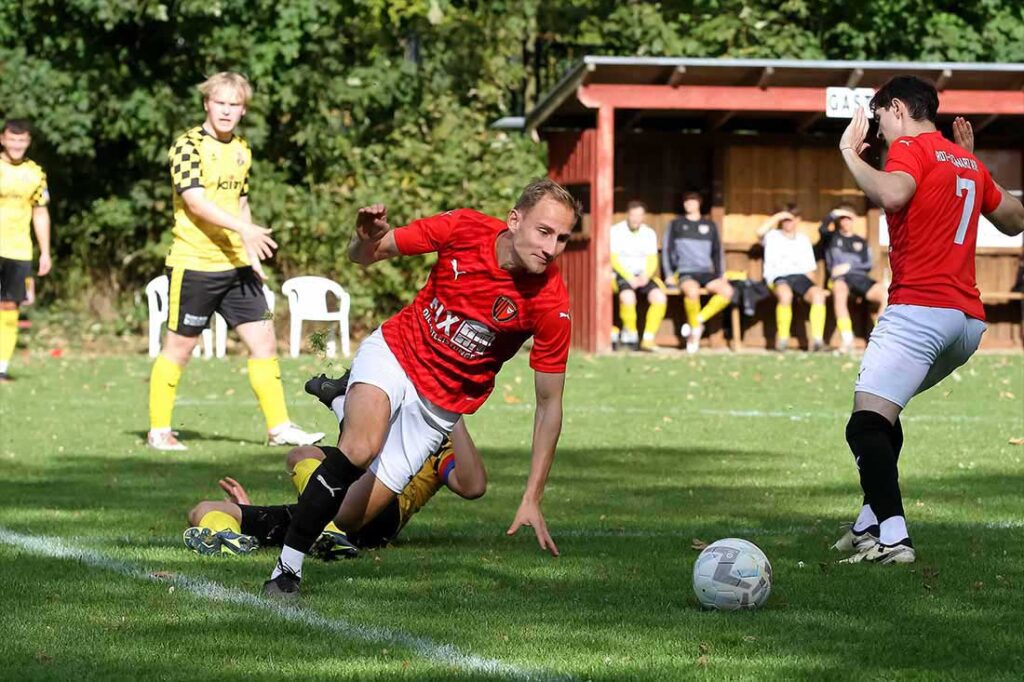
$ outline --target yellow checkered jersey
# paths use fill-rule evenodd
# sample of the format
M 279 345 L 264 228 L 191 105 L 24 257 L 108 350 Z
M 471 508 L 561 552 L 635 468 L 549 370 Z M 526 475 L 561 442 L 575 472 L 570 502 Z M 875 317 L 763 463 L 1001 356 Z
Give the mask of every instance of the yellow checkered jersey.
M 47 206 L 49 198 L 45 173 L 40 166 L 31 160 L 25 159 L 15 165 L 0 158 L 0 257 L 17 260 L 30 261 L 34 258 L 31 234 L 31 221 L 33 208 Z
M 197 126 L 178 137 L 169 152 L 170 169 L 174 191 L 174 240 L 166 262 L 167 266 L 207 272 L 222 271 L 250 265 L 239 235 L 231 230 L 204 221 L 189 211 L 181 195 L 189 189 L 204 188 L 204 197 L 234 216 L 241 214 L 240 197 L 249 195 L 248 178 L 252 155 L 248 145 L 241 137 L 235 136 L 225 143 L 205 131 L 202 126 Z

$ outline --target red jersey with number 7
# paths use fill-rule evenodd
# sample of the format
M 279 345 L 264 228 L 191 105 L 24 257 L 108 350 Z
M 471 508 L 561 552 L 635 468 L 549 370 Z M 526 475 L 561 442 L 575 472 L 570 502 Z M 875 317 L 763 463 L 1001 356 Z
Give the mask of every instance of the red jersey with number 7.
M 393 231 L 397 248 L 404 256 L 437 251 L 439 257 L 425 284 L 412 303 L 382 325 L 382 333 L 390 349 L 418 391 L 434 404 L 460 414 L 472 414 L 484 403 L 494 387 L 495 376 L 505 361 L 511 358 L 531 335 L 535 337 L 529 361 L 535 371 L 554 373 L 565 372 L 571 333 L 568 293 L 556 264 L 549 265 L 543 274 L 512 274 L 498 266 L 495 241 L 506 228 L 505 222 L 466 208 L 414 221 Z
M 886 214 L 890 240 L 889 255 L 892 277 L 889 289 L 889 303 L 957 309 L 974 318 L 984 320 L 985 316 L 975 278 L 975 248 L 980 214 L 991 212 L 999 206 L 1001 195 L 986 167 L 972 154 L 945 138 L 937 131 L 898 138 L 890 147 L 884 171 L 905 171 L 915 180 L 916 190 L 907 205 L 900 211 Z

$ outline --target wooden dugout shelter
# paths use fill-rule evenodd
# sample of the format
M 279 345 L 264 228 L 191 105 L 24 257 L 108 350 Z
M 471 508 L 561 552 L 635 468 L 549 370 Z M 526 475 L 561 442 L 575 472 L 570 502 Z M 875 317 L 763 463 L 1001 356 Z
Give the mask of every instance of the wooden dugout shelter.
M 587 56 L 554 86 L 524 118 L 525 131 L 547 141 L 549 176 L 567 186 L 583 201 L 585 215 L 560 264 L 569 286 L 574 316 L 574 346 L 590 352 L 609 351 L 612 308 L 608 229 L 623 216 L 627 202 L 638 198 L 648 205 L 648 222 L 660 234 L 681 210 L 681 195 L 690 189 L 703 192 L 706 210 L 721 229 L 728 270 L 746 270 L 752 279 L 761 276 L 754 229 L 786 201 L 796 201 L 802 208 L 805 229 L 815 242 L 818 220 L 842 200 L 853 203 L 864 217 L 859 228 L 875 249 L 875 279 L 884 280 L 888 261 L 879 239 L 884 216 L 861 195 L 836 149 L 847 120 L 826 117 L 826 87 L 877 88 L 894 75 L 910 74 L 934 81 L 940 92 L 939 127 L 948 137 L 954 115 L 969 117 L 976 131 L 977 153 L 1003 186 L 1021 196 L 1024 178 L 1024 64 L 983 64 L 607 57 Z M 1019 241 L 978 247 L 978 284 L 985 297 L 990 324 L 984 345 L 1008 347 L 1021 344 L 1020 300 L 1010 292 L 1021 256 Z M 744 327 L 744 343 L 763 346 L 774 322 L 762 313 Z M 676 321 L 669 318 L 659 333 L 659 340 L 671 340 Z M 670 314 L 682 308 L 670 298 Z M 874 144 L 877 164 L 881 145 Z

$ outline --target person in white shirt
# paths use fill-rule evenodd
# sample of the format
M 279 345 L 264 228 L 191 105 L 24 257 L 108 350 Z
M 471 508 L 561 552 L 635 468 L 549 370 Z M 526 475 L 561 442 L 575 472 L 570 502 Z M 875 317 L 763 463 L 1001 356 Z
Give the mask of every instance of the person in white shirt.
M 824 333 L 826 315 L 825 300 L 826 294 L 824 289 L 815 285 L 812 279 L 816 274 L 817 266 L 812 245 L 808 237 L 797 230 L 799 211 L 794 205 L 788 205 L 786 209 L 773 215 L 758 227 L 756 233 L 764 247 L 764 279 L 777 298 L 776 315 L 777 332 L 776 349 L 781 352 L 788 348 L 792 319 L 792 307 L 794 292 L 810 305 L 810 318 L 812 337 L 810 348 L 811 352 L 825 350 Z
M 632 200 L 627 207 L 627 219 L 613 225 L 610 232 L 610 246 L 611 264 L 614 272 L 613 289 L 618 295 L 622 329 L 618 339 L 620 344 L 635 347 L 640 350 L 655 351 L 655 335 L 665 316 L 667 301 L 664 284 L 655 274 L 659 265 L 657 235 L 653 229 L 644 223 L 646 208 L 642 202 Z M 643 340 L 639 339 L 637 327 L 637 296 L 645 296 L 649 304 L 645 321 Z

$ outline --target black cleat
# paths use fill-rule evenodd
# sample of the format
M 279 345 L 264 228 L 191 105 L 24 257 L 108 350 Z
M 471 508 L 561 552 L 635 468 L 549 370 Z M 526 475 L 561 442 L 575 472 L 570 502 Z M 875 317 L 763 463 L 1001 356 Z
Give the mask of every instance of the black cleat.
M 294 602 L 298 600 L 300 595 L 300 584 L 301 578 L 294 573 L 288 570 L 283 570 L 277 577 L 266 581 L 263 586 L 263 595 L 272 599 L 290 602 Z M 279 560 L 278 567 L 281 565 Z
M 331 378 L 323 374 L 310 378 L 306 383 L 304 387 L 306 392 L 314 396 L 329 409 L 332 409 L 332 404 L 335 398 L 345 394 L 351 371 L 347 370 L 340 378 Z
M 359 550 L 348 538 L 345 532 L 325 530 L 312 545 L 309 555 L 324 561 L 332 561 L 340 559 L 349 559 L 358 557 Z

